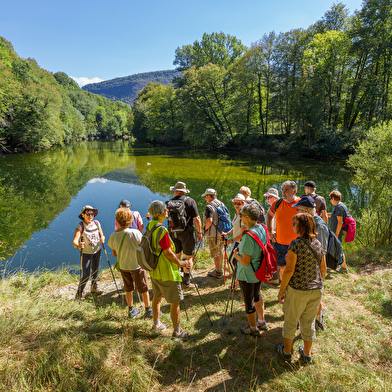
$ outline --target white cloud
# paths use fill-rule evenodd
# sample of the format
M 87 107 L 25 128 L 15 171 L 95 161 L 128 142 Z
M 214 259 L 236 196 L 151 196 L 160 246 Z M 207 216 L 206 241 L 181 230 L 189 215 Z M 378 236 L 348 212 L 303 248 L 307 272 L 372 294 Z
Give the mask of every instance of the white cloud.
M 110 181 L 106 179 L 101 177 L 102 178 L 94 178 L 89 180 L 88 183 L 98 183 L 96 182 L 103 183 L 107 183 L 105 182 Z
M 90 79 L 86 77 L 81 77 L 79 78 L 71 76 L 71 78 L 75 80 L 78 84 L 81 88 L 82 87 L 85 85 L 93 83 L 98 83 L 103 81 L 103 80 L 97 77 Z

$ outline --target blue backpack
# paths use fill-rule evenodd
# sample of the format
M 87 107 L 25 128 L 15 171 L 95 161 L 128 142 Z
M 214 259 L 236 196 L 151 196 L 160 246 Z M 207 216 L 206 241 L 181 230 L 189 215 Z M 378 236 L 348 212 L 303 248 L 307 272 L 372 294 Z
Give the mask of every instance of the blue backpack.
M 218 221 L 216 227 L 216 228 L 219 233 L 226 232 L 230 231 L 232 227 L 230 216 L 230 213 L 227 208 L 224 204 L 223 204 L 216 207 L 216 211 L 218 216 Z

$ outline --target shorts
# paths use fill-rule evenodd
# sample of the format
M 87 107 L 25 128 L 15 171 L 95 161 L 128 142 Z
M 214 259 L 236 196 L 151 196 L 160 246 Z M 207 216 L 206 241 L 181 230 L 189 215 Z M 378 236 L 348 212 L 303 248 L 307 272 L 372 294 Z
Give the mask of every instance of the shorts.
M 142 294 L 148 291 L 148 285 L 146 271 L 140 268 L 136 270 L 120 270 L 124 284 L 124 288 L 125 292 L 131 292 L 135 290 L 135 285 L 138 292 Z
M 224 244 L 220 234 L 218 234 L 217 237 L 207 237 L 207 241 L 209 248 L 210 252 L 210 256 L 211 258 L 215 258 L 219 257 L 222 253 L 223 248 Z
M 253 283 L 249 283 L 245 281 L 240 280 L 239 283 L 242 293 L 244 297 L 245 307 L 246 314 L 253 314 L 256 310 L 254 304 L 256 302 L 262 301 L 262 297 L 260 293 L 261 282 Z
M 187 226 L 187 228 L 182 232 L 170 233 L 170 236 L 175 246 L 175 253 L 177 254 L 183 252 L 185 256 L 190 256 L 194 255 L 195 245 L 195 239 L 193 233 L 193 229 L 191 226 Z
M 285 245 L 275 242 L 274 245 L 273 245 L 277 255 L 277 265 L 282 267 L 286 266 L 286 256 L 288 252 L 289 246 L 290 245 Z
M 283 307 L 284 317 L 284 324 L 282 332 L 283 337 L 289 339 L 295 339 L 297 327 L 298 320 L 300 323 L 301 336 L 303 340 L 312 341 L 316 339 L 315 326 L 315 320 L 321 299 L 322 293 L 322 289 L 317 289 L 306 291 L 294 289 L 288 285 L 285 294 Z
M 176 282 L 178 281 L 163 281 L 151 278 L 151 282 L 152 280 L 153 297 L 159 298 L 164 297 L 167 302 L 171 304 L 181 301 L 183 298 L 183 294 L 181 285 L 182 281 Z

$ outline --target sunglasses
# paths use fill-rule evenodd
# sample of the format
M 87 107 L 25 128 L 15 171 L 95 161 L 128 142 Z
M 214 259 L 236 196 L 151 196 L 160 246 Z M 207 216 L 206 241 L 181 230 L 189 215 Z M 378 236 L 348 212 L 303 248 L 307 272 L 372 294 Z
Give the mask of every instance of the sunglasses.
M 266 199 L 268 199 L 272 198 L 272 196 L 266 196 Z
M 293 227 L 295 227 L 296 223 L 296 221 L 293 221 L 292 224 Z
M 84 215 L 89 216 L 94 216 L 94 213 L 87 213 Z

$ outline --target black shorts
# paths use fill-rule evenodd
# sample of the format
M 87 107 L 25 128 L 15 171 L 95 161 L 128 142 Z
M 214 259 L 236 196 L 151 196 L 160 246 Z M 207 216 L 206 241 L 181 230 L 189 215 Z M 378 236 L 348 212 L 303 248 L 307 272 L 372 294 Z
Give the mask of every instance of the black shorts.
M 195 239 L 193 233 L 193 227 L 187 226 L 183 232 L 170 232 L 170 236 L 175 246 L 175 253 L 177 254 L 183 252 L 185 256 L 190 256 L 194 255 L 195 247 Z
M 260 292 L 261 282 L 253 283 L 248 283 L 245 281 L 239 281 L 239 284 L 244 298 L 246 315 L 247 314 L 251 314 L 255 312 L 256 310 L 254 304 L 256 302 L 258 302 L 263 299 Z

